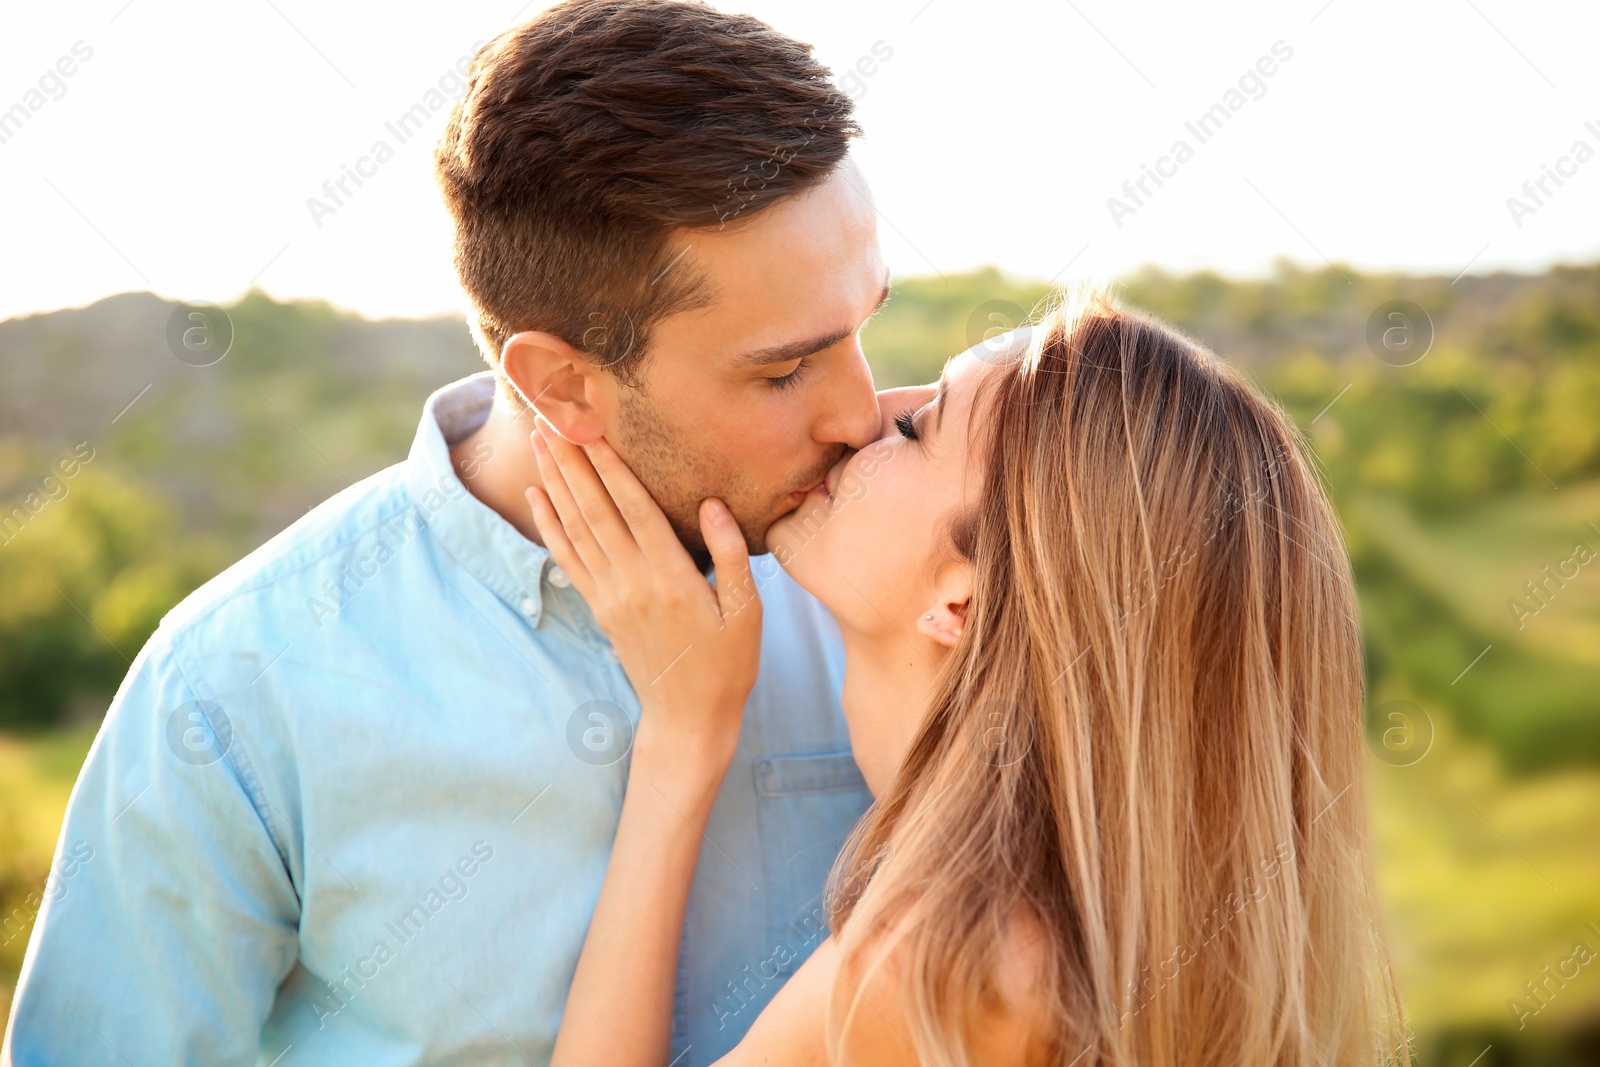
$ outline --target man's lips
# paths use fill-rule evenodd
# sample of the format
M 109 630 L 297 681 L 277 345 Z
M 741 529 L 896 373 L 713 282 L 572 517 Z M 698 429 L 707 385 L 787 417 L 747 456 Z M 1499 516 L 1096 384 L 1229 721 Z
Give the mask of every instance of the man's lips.
M 813 498 L 826 502 L 831 499 L 831 490 L 827 476 L 825 478 L 803 490 L 797 490 L 790 494 L 790 499 L 794 500 L 797 506 Z
M 827 500 L 831 495 L 826 478 L 804 490 L 797 491 L 793 495 L 799 497 L 802 502 L 814 495 Z
M 844 465 L 844 460 L 842 459 L 827 471 L 822 480 L 808 490 L 808 494 L 817 493 L 830 501 L 837 486 L 838 476 Z
M 799 502 L 803 502 L 814 495 L 824 501 L 831 500 L 839 478 L 839 474 L 849 457 L 848 453 L 828 469 L 820 480 L 804 489 L 793 492 L 789 495 Z

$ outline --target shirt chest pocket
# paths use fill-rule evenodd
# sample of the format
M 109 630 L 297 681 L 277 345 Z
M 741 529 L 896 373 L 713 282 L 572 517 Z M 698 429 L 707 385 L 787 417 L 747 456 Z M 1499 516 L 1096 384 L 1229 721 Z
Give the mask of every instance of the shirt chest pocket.
M 792 973 L 826 935 L 826 919 L 823 896 L 828 874 L 849 832 L 873 799 L 850 751 L 818 754 L 763 758 L 754 763 L 761 844 L 768 939 L 777 950 L 768 965 L 778 977 Z

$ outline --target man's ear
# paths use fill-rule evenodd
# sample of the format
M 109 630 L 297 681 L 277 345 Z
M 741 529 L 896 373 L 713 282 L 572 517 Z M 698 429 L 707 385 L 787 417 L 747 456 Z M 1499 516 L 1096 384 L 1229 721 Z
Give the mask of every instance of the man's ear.
M 598 408 L 605 385 L 606 372 L 590 363 L 578 349 L 558 336 L 542 331 L 523 331 L 508 338 L 501 351 L 501 371 L 523 399 L 566 439 L 578 444 L 587 444 L 604 436 L 604 422 Z
M 974 568 L 970 561 L 959 560 L 943 566 L 936 581 L 933 602 L 918 618 L 917 627 L 922 634 L 947 647 L 954 647 L 964 632 L 972 595 Z

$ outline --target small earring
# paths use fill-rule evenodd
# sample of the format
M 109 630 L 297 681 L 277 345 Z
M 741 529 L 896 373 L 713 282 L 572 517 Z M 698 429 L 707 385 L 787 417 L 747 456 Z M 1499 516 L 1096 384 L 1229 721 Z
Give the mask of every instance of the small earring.
M 934 616 L 933 613 L 928 613 L 923 617 L 930 621 L 934 620 Z

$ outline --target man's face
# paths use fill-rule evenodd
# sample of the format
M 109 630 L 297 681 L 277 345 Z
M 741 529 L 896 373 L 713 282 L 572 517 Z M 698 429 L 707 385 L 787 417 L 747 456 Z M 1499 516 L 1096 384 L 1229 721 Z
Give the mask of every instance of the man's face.
M 716 231 L 681 231 L 673 240 L 684 252 L 672 269 L 692 262 L 715 293 L 710 306 L 667 317 L 654 327 L 638 390 L 619 385 L 606 434 L 659 503 L 682 540 L 702 565 L 708 559 L 698 525 L 698 505 L 707 495 L 721 498 L 736 516 L 752 554 L 765 552 L 768 527 L 797 506 L 847 450 L 862 448 L 876 438 L 881 420 L 871 375 L 859 343 L 860 329 L 887 297 L 887 279 L 876 236 L 875 212 L 861 177 L 848 160 L 829 179 L 807 192 Z

